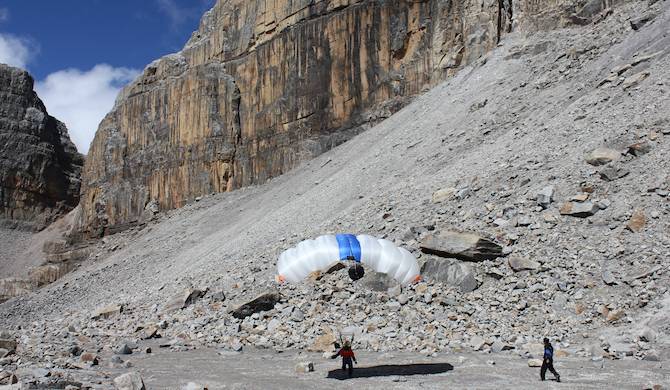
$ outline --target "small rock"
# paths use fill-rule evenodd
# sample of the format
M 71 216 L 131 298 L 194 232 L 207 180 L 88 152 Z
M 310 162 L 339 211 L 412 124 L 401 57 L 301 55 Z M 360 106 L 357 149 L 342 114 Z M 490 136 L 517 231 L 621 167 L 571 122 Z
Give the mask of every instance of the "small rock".
M 619 167 L 611 166 L 606 168 L 605 168 L 600 171 L 600 178 L 606 181 L 612 181 L 620 179 L 627 176 L 631 172 L 625 168 Z
M 656 339 L 656 335 L 654 331 L 648 327 L 646 327 L 639 333 L 639 338 L 641 341 L 653 343 Z
M 645 141 L 635 143 L 629 146 L 627 152 L 627 153 L 635 156 L 638 157 L 648 153 L 651 151 L 651 144 Z
M 651 74 L 648 70 L 645 70 L 640 72 L 626 78 L 622 84 L 623 88 L 626 89 L 634 86 L 638 84 L 645 79 Z
M 583 218 L 594 215 L 594 214 L 601 209 L 595 204 L 589 201 L 584 202 L 567 202 L 562 205 L 559 210 L 561 215 L 566 215 Z
M 146 390 L 145 386 L 141 377 L 139 373 L 135 372 L 130 372 L 114 378 L 114 383 L 116 390 Z
M 295 308 L 292 313 L 290 317 L 291 320 L 296 322 L 300 322 L 304 320 L 304 314 L 301 309 Z
M 470 340 L 470 344 L 472 348 L 476 351 L 478 351 L 482 350 L 485 344 L 485 340 L 482 337 L 478 336 L 473 336 Z
M 620 158 L 621 154 L 620 152 L 612 149 L 602 147 L 594 150 L 586 156 L 586 161 L 587 163 L 595 166 L 604 165 L 616 160 Z
M 402 305 L 404 305 L 408 303 L 409 299 L 406 294 L 400 294 L 397 298 L 398 302 Z
M 541 367 L 543 362 L 542 363 L 542 359 L 529 359 L 528 362 L 528 367 Z
M 625 314 L 624 310 L 620 309 L 616 310 L 609 311 L 607 315 L 607 321 L 609 322 L 613 322 L 617 321 L 622 318 Z
M 553 200 L 554 187 L 552 186 L 546 186 L 541 190 L 537 193 L 536 200 L 538 205 L 545 209 L 549 207 L 549 206 Z
M 540 263 L 530 259 L 523 257 L 514 256 L 509 258 L 508 263 L 511 268 L 516 272 L 527 270 L 534 270 L 538 269 L 541 265 Z
M 652 13 L 648 13 L 641 16 L 634 18 L 633 18 L 629 21 L 630 23 L 631 28 L 636 31 L 643 27 L 645 25 L 655 17 L 656 16 Z
M 610 285 L 616 285 L 617 283 L 615 278 L 612 273 L 608 270 L 604 270 L 602 273 L 602 279 L 605 284 Z
M 179 310 L 184 308 L 193 303 L 200 297 L 203 295 L 203 291 L 196 289 L 187 289 L 172 297 L 167 303 L 164 308 L 164 312 L 169 312 Z
M 441 189 L 439 190 L 434 192 L 432 195 L 431 201 L 434 203 L 440 203 L 450 199 L 453 198 L 456 193 L 457 189 L 452 187 Z
M 94 319 L 107 319 L 115 316 L 121 313 L 123 309 L 123 306 L 118 304 L 114 304 L 96 309 L 92 317 Z
M 85 352 L 80 355 L 80 362 L 94 366 L 99 364 L 98 356 L 94 353 L 89 352 Z
M 129 355 L 133 353 L 133 351 L 127 343 L 121 343 L 114 351 L 115 353 L 121 355 Z
M 330 352 L 334 350 L 334 343 L 336 342 L 336 338 L 334 334 L 329 332 L 324 334 L 317 337 L 312 345 L 307 348 L 308 351 L 313 352 Z
M 631 217 L 626 226 L 626 228 L 632 232 L 637 233 L 643 230 L 645 226 L 646 222 L 646 217 L 643 211 L 639 209 L 634 211 Z
M 306 373 L 313 372 L 314 370 L 314 364 L 311 362 L 301 362 L 296 365 L 295 370 L 298 373 Z

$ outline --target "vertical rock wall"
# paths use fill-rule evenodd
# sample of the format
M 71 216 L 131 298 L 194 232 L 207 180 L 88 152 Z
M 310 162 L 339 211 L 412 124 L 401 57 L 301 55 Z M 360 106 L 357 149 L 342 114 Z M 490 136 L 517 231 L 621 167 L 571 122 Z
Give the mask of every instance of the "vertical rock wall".
M 49 115 L 41 101 L 33 90 L 33 78 L 23 70 L 0 64 L 0 224 L 41 229 L 61 214 L 74 208 L 79 201 L 80 179 L 83 158 L 77 151 L 70 139 L 65 125 Z
M 84 171 L 81 227 L 91 235 L 100 235 L 139 221 L 148 205 L 162 209 L 176 208 L 198 196 L 264 182 L 339 144 L 398 110 L 413 96 L 429 88 L 495 47 L 503 35 L 512 30 L 515 11 L 522 16 L 518 22 L 529 28 L 542 28 L 546 23 L 535 26 L 531 21 L 551 15 L 550 20 L 559 20 L 556 9 L 569 14 L 577 5 L 559 0 L 524 1 L 512 4 L 512 0 L 386 0 L 382 1 L 356 0 L 220 0 L 203 18 L 200 26 L 181 52 L 163 58 L 149 65 L 141 76 L 121 93 L 115 106 L 102 123 L 92 144 Z

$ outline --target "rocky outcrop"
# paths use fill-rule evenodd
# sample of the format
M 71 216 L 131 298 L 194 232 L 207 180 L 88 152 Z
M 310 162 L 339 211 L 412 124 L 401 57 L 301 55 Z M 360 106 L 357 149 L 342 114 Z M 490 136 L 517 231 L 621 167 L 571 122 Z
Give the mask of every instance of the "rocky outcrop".
M 64 124 L 48 114 L 42 102 L 33 90 L 34 81 L 26 71 L 0 64 L 0 217 L 2 225 L 8 225 L 41 229 L 51 222 L 58 216 L 74 208 L 79 201 L 80 177 L 83 159 L 69 138 L 68 131 Z
M 491 50 L 515 24 L 521 29 L 551 28 L 592 17 L 605 7 L 574 0 L 512 2 L 508 0 L 488 1 L 402 0 L 377 1 L 361 0 L 301 0 L 296 1 L 232 0 L 219 2 L 204 16 L 200 26 L 182 51 L 149 64 L 142 75 L 122 92 L 112 112 L 102 122 L 90 150 L 84 173 L 81 226 L 93 237 L 122 229 L 160 210 L 176 208 L 204 194 L 226 191 L 266 181 L 337 145 L 401 108 L 410 98 L 431 87 Z
M 477 59 L 497 44 L 501 34 L 510 29 L 511 5 L 508 1 L 480 3 L 435 1 L 249 1 L 220 1 L 203 18 L 200 26 L 182 51 L 150 64 L 139 78 L 122 92 L 113 110 L 102 122 L 91 147 L 84 172 L 82 225 L 93 236 L 116 230 L 141 219 L 148 204 L 163 209 L 177 208 L 199 196 L 263 182 L 345 141 L 369 125 L 387 117 L 405 104 L 409 98 L 432 86 L 460 67 Z

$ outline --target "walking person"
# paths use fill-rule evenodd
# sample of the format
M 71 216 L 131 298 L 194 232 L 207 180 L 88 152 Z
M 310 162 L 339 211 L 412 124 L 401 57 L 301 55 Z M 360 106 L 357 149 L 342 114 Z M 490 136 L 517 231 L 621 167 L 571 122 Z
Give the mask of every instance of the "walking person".
M 353 376 L 353 363 L 357 363 L 355 355 L 352 349 L 351 350 L 351 345 L 349 341 L 345 341 L 343 347 L 334 355 L 330 358 L 334 359 L 341 355 L 342 359 L 342 369 L 343 371 L 348 369 L 348 376 L 351 377 Z
M 549 370 L 555 377 L 557 382 L 560 382 L 560 376 L 553 366 L 553 356 L 554 350 L 548 338 L 544 338 L 544 351 L 543 362 L 541 368 L 540 376 L 542 381 L 546 380 L 545 379 L 546 371 Z

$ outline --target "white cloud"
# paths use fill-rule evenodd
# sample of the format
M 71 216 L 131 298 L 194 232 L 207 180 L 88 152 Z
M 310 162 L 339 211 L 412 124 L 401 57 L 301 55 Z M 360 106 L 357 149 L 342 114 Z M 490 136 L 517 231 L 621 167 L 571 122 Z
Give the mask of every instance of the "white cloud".
M 86 154 L 100 122 L 112 108 L 117 95 L 123 85 L 131 81 L 140 73 L 136 70 L 125 68 L 115 68 L 106 64 L 100 64 L 86 72 L 76 69 L 63 70 L 48 75 L 46 79 L 36 83 L 35 89 L 47 108 L 49 114 L 64 122 L 68 128 L 70 136 L 81 153 Z
M 9 20 L 9 10 L 6 8 L 0 8 L 0 23 L 3 22 L 5 22 Z
M 159 8 L 163 13 L 167 15 L 171 22 L 173 28 L 183 23 L 188 20 L 190 16 L 190 12 L 188 10 L 179 8 L 179 7 L 174 0 L 156 0 Z
M 28 63 L 38 51 L 38 47 L 31 40 L 19 37 L 9 34 L 4 34 L 0 33 L 0 62 L 12 66 L 23 68 L 25 69 Z

